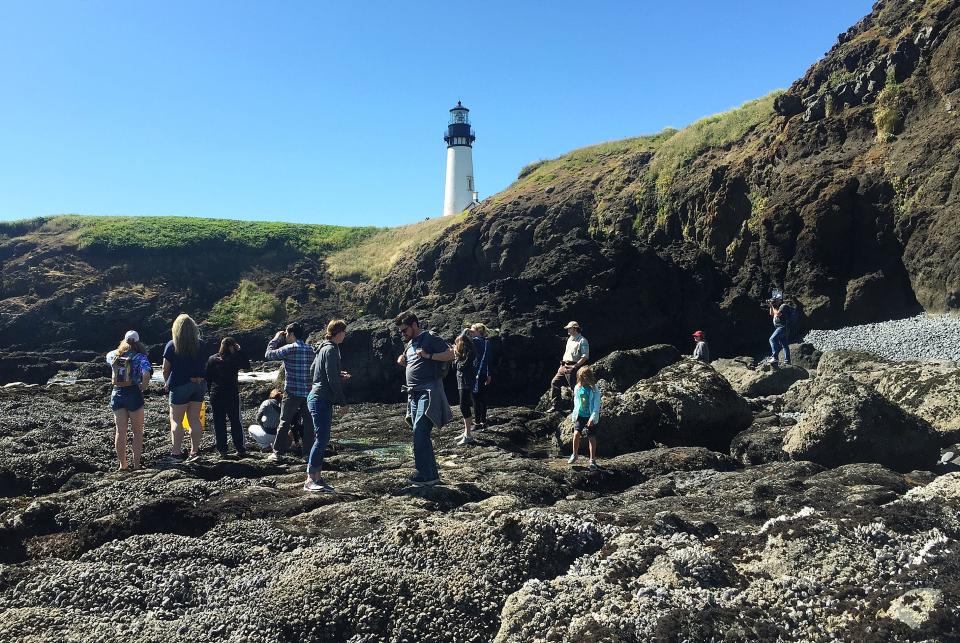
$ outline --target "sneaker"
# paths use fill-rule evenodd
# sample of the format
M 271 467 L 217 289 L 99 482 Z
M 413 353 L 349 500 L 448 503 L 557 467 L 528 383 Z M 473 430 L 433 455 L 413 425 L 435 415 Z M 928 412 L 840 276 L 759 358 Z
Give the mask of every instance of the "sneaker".
M 472 430 L 475 432 L 480 432 L 486 429 L 486 427 L 485 423 L 478 423 L 473 426 Z
M 599 470 L 599 468 L 595 461 L 591 459 L 588 469 L 590 471 L 595 471 Z
M 274 451 L 266 459 L 270 462 L 282 463 L 284 460 L 284 456 Z
M 302 488 L 307 491 L 316 492 L 333 493 L 334 489 L 321 478 L 315 481 L 311 479 L 306 480 Z
M 571 454 L 570 458 L 568 460 L 569 464 L 573 464 L 577 461 L 578 457 L 578 454 L 574 453 L 575 454 Z
M 420 487 L 427 486 L 434 486 L 440 483 L 440 479 L 438 478 L 429 479 L 418 475 L 413 475 L 410 479 L 414 486 Z
M 459 446 L 467 445 L 470 444 L 474 444 L 475 440 L 472 436 L 463 435 L 456 443 Z
M 192 454 L 188 456 L 185 460 L 185 462 L 190 463 L 196 463 L 200 461 L 201 460 L 201 456 L 199 452 L 198 453 Z

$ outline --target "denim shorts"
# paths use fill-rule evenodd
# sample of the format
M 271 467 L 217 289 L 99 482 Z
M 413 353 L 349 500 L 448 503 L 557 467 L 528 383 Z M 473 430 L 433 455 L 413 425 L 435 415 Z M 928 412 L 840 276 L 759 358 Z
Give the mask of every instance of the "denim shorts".
M 125 410 L 130 412 L 134 412 L 144 407 L 144 400 L 143 395 L 138 386 L 127 386 L 125 387 L 114 387 L 110 399 L 110 406 L 113 411 Z
M 205 381 L 199 382 L 188 382 L 169 389 L 169 403 L 172 405 L 182 405 L 191 402 L 203 402 L 207 391 L 207 386 Z

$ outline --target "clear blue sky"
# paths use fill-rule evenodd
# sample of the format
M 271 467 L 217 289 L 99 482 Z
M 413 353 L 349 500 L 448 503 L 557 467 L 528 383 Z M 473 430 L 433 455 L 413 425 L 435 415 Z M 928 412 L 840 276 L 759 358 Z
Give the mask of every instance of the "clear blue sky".
M 459 98 L 470 110 L 477 137 L 473 153 L 477 186 L 482 199 L 510 185 L 523 165 L 583 146 L 678 127 L 789 85 L 833 45 L 837 36 L 871 10 L 869 0 L 747 1 L 623 1 L 342 2 L 292 1 L 0 0 L 0 220 L 60 213 L 197 216 L 324 223 L 394 225 L 439 215 L 442 209 L 447 111 Z

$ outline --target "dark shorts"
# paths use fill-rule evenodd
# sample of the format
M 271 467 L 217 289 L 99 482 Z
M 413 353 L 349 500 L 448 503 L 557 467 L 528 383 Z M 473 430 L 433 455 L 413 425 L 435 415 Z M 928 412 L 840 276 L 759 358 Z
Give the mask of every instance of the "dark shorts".
M 114 387 L 110 399 L 110 406 L 113 411 L 125 410 L 129 412 L 134 412 L 140 410 L 144 405 L 144 400 L 143 395 L 138 386 L 128 386 L 126 387 Z
M 574 431 L 582 433 L 581 434 L 588 437 L 591 435 L 595 436 L 598 431 L 599 423 L 589 427 L 587 425 L 590 416 L 586 417 L 578 417 L 575 423 Z
M 206 382 L 187 382 L 187 383 L 171 388 L 169 392 L 169 403 L 172 405 L 182 405 L 191 402 L 203 402 L 207 391 Z

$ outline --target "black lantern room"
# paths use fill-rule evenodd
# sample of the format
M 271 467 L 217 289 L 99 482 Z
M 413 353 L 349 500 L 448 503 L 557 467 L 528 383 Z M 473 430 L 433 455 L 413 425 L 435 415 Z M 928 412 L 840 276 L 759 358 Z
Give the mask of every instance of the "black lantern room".
M 464 107 L 459 100 L 456 106 L 450 110 L 450 118 L 447 130 L 444 136 L 445 141 L 449 147 L 461 146 L 472 147 L 472 144 L 475 139 L 475 135 L 469 121 L 469 109 Z

